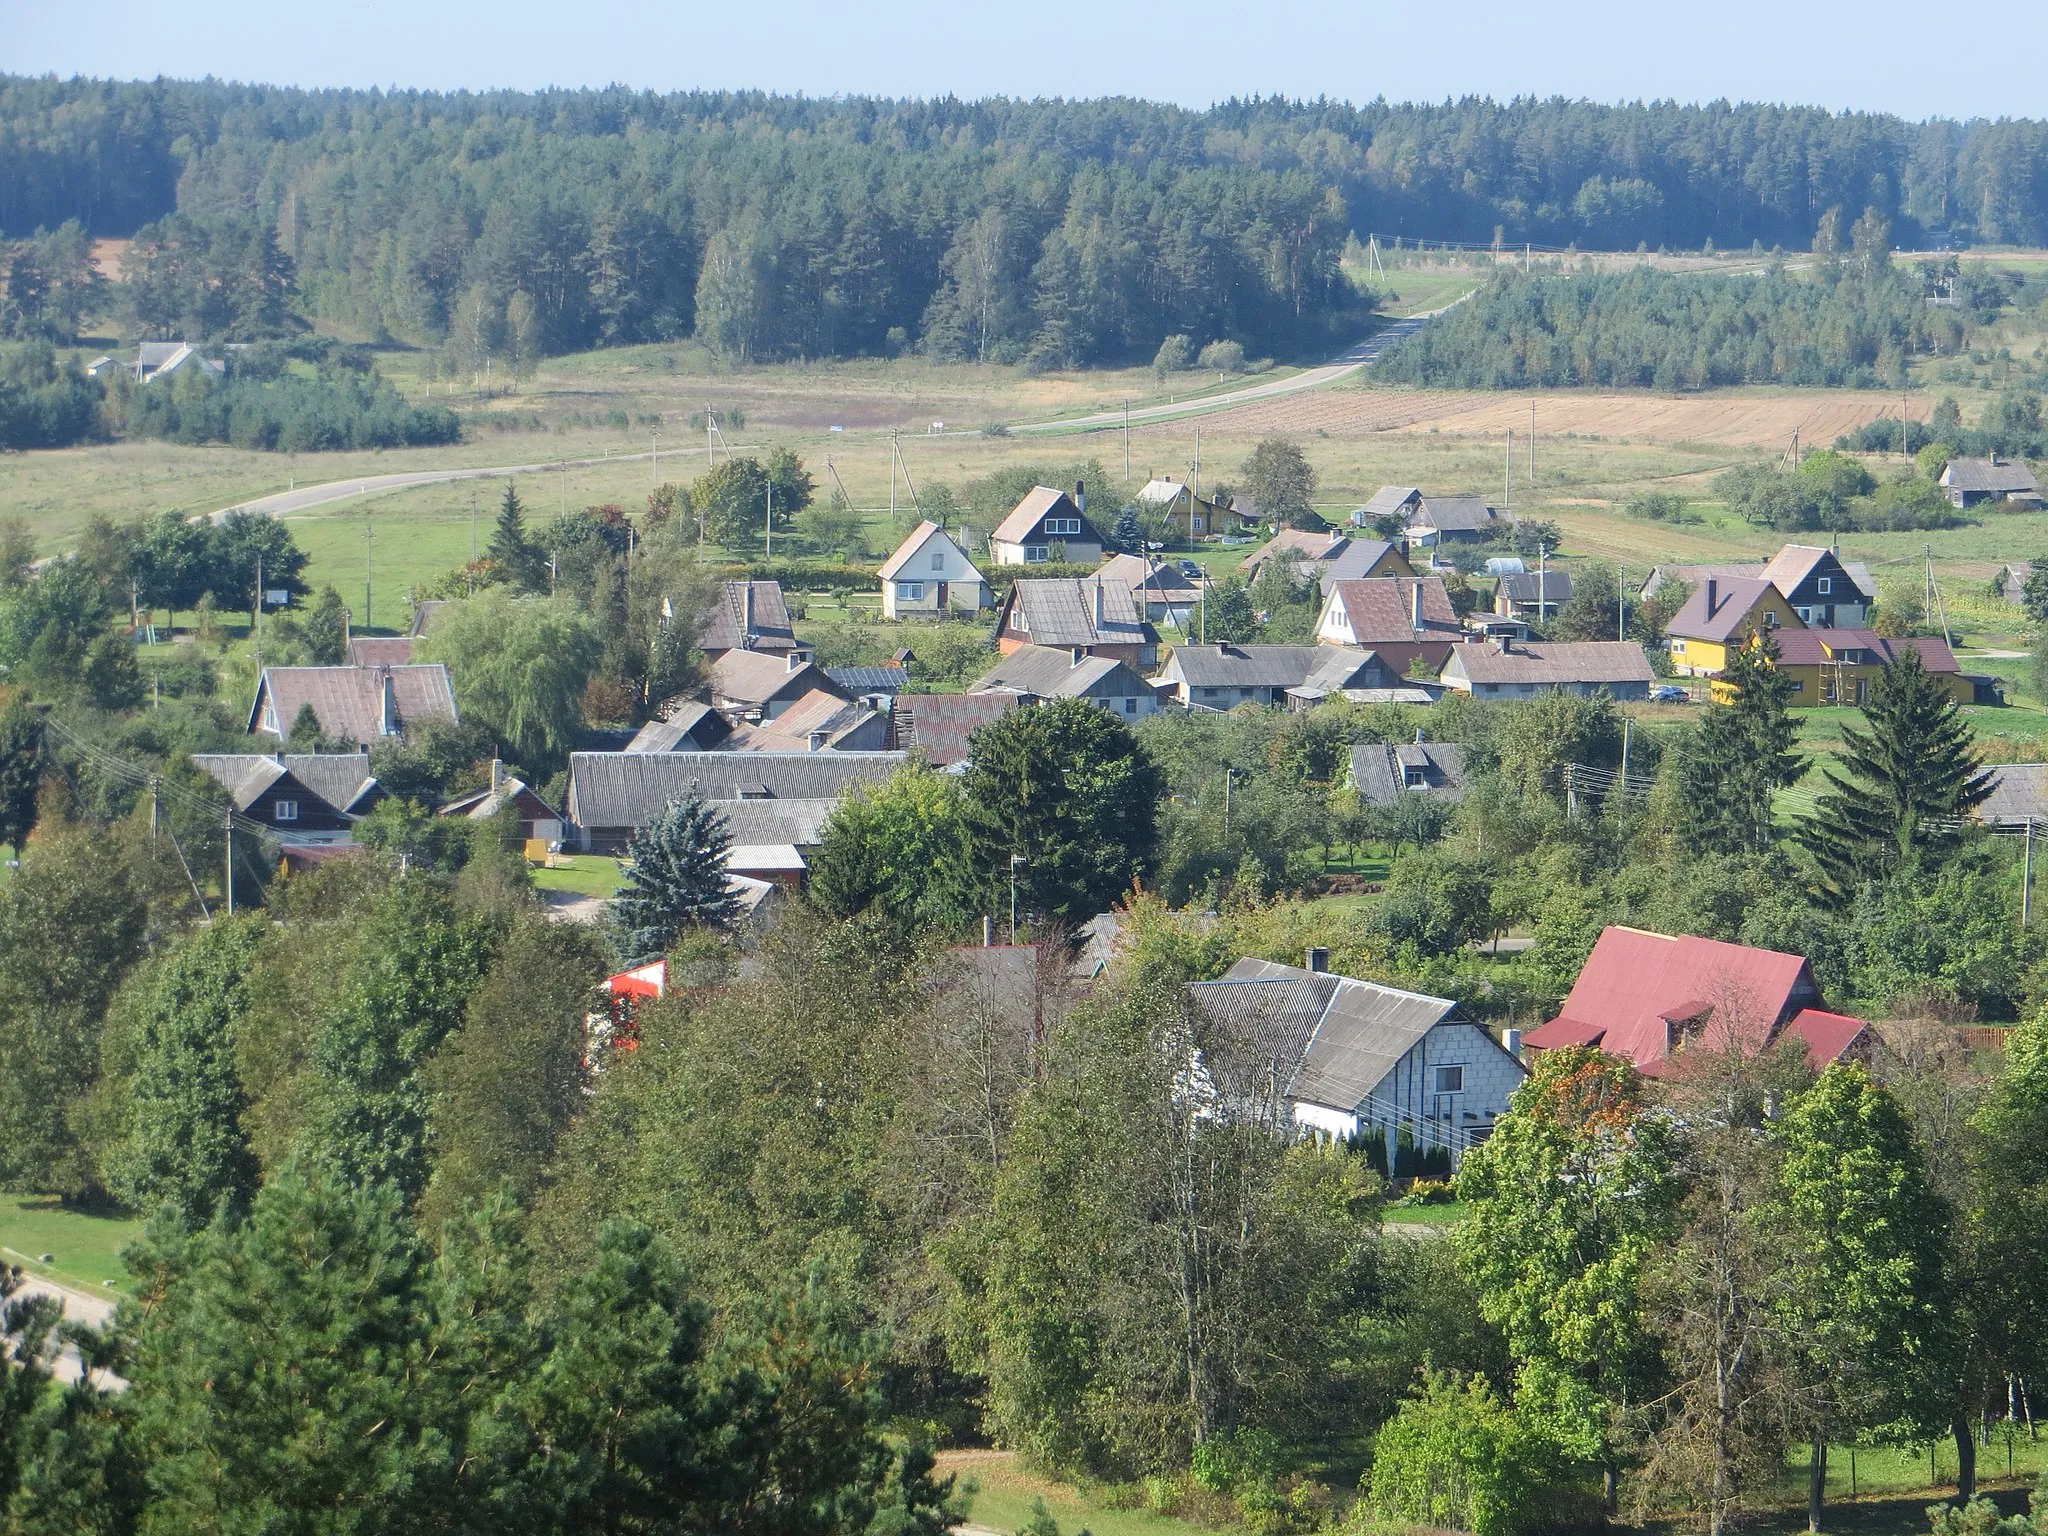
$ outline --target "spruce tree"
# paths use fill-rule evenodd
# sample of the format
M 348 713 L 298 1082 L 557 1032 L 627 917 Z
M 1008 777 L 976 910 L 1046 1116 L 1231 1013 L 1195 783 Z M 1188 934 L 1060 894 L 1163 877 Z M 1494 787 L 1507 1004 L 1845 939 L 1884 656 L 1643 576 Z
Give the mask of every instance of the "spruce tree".
M 12 846 L 18 856 L 36 821 L 36 803 L 42 775 L 42 719 L 21 693 L 0 714 L 0 841 Z
M 1858 886 L 1951 848 L 1960 836 L 1960 818 L 1990 795 L 1991 775 L 1980 768 L 1969 726 L 1942 679 L 1926 671 L 1915 648 L 1908 647 L 1876 678 L 1865 713 L 1871 729 L 1843 728 L 1842 772 L 1824 770 L 1832 789 L 1820 797 L 1815 814 L 1801 828 L 1800 839 L 1818 865 L 1823 895 L 1835 904 L 1847 903 Z
M 738 901 L 728 885 L 724 862 L 731 840 L 722 820 L 696 795 L 673 800 L 653 822 L 631 838 L 625 886 L 611 904 L 610 927 L 622 961 L 630 967 L 665 955 L 685 929 L 694 926 L 728 928 L 738 916 Z
M 1776 641 L 1767 629 L 1732 657 L 1718 680 L 1732 695 L 1727 703 L 1711 705 L 1701 722 L 1693 747 L 1680 768 L 1688 814 L 1686 840 L 1698 851 L 1734 854 L 1767 852 L 1772 845 L 1774 795 L 1799 780 L 1806 762 L 1792 750 L 1797 731 L 1788 708 L 1794 682 L 1780 670 Z
M 490 558 L 502 566 L 514 586 L 539 591 L 546 586 L 545 554 L 529 539 L 524 521 L 523 508 L 513 484 L 508 482 L 487 551 Z
M 1137 513 L 1135 504 L 1127 504 L 1118 514 L 1107 542 L 1114 548 L 1125 553 L 1140 554 L 1144 552 L 1145 538 Z

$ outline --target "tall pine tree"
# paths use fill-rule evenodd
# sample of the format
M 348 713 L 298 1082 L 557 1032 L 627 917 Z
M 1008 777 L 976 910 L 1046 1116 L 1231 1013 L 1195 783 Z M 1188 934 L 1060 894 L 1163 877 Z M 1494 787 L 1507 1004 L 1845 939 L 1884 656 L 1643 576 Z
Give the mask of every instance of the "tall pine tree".
M 684 930 L 693 926 L 724 928 L 738 917 L 737 900 L 727 883 L 724 860 L 731 841 L 723 822 L 700 798 L 692 795 L 671 802 L 655 820 L 631 839 L 626 884 L 612 903 L 610 924 L 623 963 L 635 966 L 666 954 Z
M 1865 713 L 1870 729 L 1843 728 L 1842 772 L 1824 770 L 1832 789 L 1820 797 L 1815 813 L 1800 830 L 1800 839 L 1818 866 L 1824 898 L 1845 904 L 1859 886 L 1950 848 L 1960 837 L 1959 819 L 1989 796 L 1992 781 L 1974 753 L 1972 733 L 1943 679 L 1926 671 L 1915 648 L 1908 647 L 1876 678 Z
M 1792 749 L 1797 732 L 1788 708 L 1794 682 L 1778 668 L 1779 654 L 1775 640 L 1766 629 L 1732 657 L 1718 680 L 1730 694 L 1728 702 L 1712 705 L 1701 721 L 1694 745 L 1681 764 L 1681 778 L 1687 810 L 1686 839 L 1697 851 L 1733 854 L 1767 852 L 1772 845 L 1774 795 L 1799 779 L 1807 765 Z
M 546 587 L 546 555 L 527 535 L 522 506 L 514 485 L 508 482 L 487 551 L 489 557 L 503 567 L 514 586 L 538 592 Z

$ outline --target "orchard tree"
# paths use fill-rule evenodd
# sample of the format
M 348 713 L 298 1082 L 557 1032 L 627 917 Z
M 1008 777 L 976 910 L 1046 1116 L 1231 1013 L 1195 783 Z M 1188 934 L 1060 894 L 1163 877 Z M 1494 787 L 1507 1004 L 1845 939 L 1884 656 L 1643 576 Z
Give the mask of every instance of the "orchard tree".
M 1284 438 L 1268 438 L 1257 443 L 1240 471 L 1242 486 L 1261 516 L 1276 525 L 1319 532 L 1329 526 L 1314 510 L 1311 503 L 1316 486 L 1316 473 L 1297 444 Z
M 780 460 L 772 457 L 770 470 L 752 457 L 728 458 L 698 479 L 690 489 L 691 502 L 706 540 L 732 552 L 752 552 L 762 547 L 770 513 L 770 489 L 775 489 L 772 511 L 776 533 L 787 533 L 797 507 L 783 504 L 792 486 L 801 485 L 803 504 L 809 504 L 810 480 L 797 460 L 785 452 Z M 771 470 L 780 468 L 783 484 Z
M 738 902 L 728 882 L 724 861 L 731 841 L 723 819 L 699 797 L 690 795 L 670 802 L 648 826 L 636 832 L 629 843 L 626 882 L 610 906 L 609 927 L 623 963 L 633 966 L 665 955 L 688 928 L 724 929 L 738 920 Z

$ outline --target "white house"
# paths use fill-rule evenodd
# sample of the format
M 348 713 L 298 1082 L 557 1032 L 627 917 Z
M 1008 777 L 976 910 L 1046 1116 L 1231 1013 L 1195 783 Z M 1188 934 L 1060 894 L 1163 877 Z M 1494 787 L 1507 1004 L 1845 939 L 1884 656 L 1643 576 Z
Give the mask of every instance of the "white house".
M 1329 972 L 1325 950 L 1312 949 L 1305 968 L 1243 958 L 1221 980 L 1188 985 L 1195 1008 L 1238 1053 L 1254 1054 L 1268 1064 L 1264 1076 L 1277 1086 L 1299 1128 L 1338 1138 L 1381 1133 L 1390 1151 L 1405 1133 L 1419 1149 L 1447 1148 L 1454 1160 L 1488 1135 L 1527 1073 L 1521 1062 L 1450 1000 L 1407 992 Z
M 890 621 L 912 617 L 938 617 L 953 612 L 978 612 L 992 605 L 989 584 L 961 547 L 936 524 L 927 519 L 906 538 L 880 570 L 883 616 Z

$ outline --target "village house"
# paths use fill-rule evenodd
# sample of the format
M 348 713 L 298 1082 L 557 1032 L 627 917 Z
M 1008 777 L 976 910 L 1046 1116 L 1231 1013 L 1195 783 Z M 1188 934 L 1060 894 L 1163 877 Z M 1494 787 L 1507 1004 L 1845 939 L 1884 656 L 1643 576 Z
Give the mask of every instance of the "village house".
M 1004 655 L 1026 646 L 1045 646 L 1119 660 L 1146 672 L 1157 666 L 1159 637 L 1127 583 L 1107 578 L 1094 577 L 1075 579 L 1020 579 L 1014 582 L 998 613 L 997 648 Z
M 1356 527 L 1369 528 L 1383 518 L 1396 518 L 1403 529 L 1411 525 L 1421 510 L 1422 495 L 1418 487 L 1383 486 L 1363 505 L 1349 513 L 1348 521 Z
M 280 842 L 291 844 L 333 844 L 351 841 L 353 823 L 386 796 L 371 771 L 367 752 L 345 753 L 193 753 L 191 763 L 227 790 L 237 812 L 266 826 Z
M 1388 805 L 1405 793 L 1421 793 L 1448 800 L 1461 798 L 1465 785 L 1465 748 L 1460 744 L 1423 742 L 1418 731 L 1418 741 L 1401 744 L 1364 743 L 1351 747 L 1347 783 L 1367 805 Z
M 1129 722 L 1157 712 L 1157 690 L 1122 659 L 1045 646 L 1027 646 L 1008 651 L 969 691 L 971 695 L 1012 694 L 1024 700 L 1071 698 L 1085 699 Z
M 1249 581 L 1272 559 L 1285 561 L 1298 581 L 1315 575 L 1326 589 L 1335 581 L 1387 577 L 1414 577 L 1417 573 L 1397 548 L 1382 540 L 1353 538 L 1334 528 L 1324 532 L 1284 529 L 1239 564 Z
M 1327 588 L 1314 634 L 1319 644 L 1373 649 L 1388 670 L 1402 677 L 1414 676 L 1418 664 L 1433 679 L 1465 632 L 1440 576 L 1427 575 L 1418 577 L 1384 577 L 1337 581 Z
M 437 815 L 480 821 L 490 820 L 510 806 L 516 809 L 523 841 L 556 844 L 564 839 L 566 830 L 562 813 L 551 806 L 520 777 L 506 773 L 502 761 L 492 759 L 490 783 L 483 788 L 451 800 L 439 808 Z
M 1587 696 L 1602 691 L 1619 700 L 1647 700 L 1655 675 L 1641 646 L 1633 641 L 1565 642 L 1515 641 L 1505 638 L 1455 647 L 1442 668 L 1440 680 L 1445 689 L 1480 698 L 1525 698 L 1555 691 Z
M 642 725 L 623 749 L 630 752 L 714 751 L 731 735 L 734 728 L 724 715 L 703 702 L 676 698 L 665 705 L 661 716 Z
M 1541 626 L 1557 615 L 1572 594 L 1573 582 L 1569 572 L 1545 569 L 1535 572 L 1522 571 L 1502 574 L 1497 581 L 1491 607 L 1496 616 L 1532 622 Z
M 1167 530 L 1174 535 L 1185 533 L 1192 540 L 1225 531 L 1235 532 L 1241 520 L 1228 509 L 1203 498 L 1188 484 L 1170 479 L 1153 478 L 1141 487 L 1132 498 L 1142 509 L 1164 518 Z
M 565 807 L 575 842 L 587 852 L 618 853 L 673 800 L 696 793 L 720 815 L 734 844 L 749 847 L 790 845 L 803 850 L 817 846 L 824 823 L 851 786 L 878 783 L 902 766 L 906 757 L 901 751 L 771 753 L 697 752 L 579 752 L 571 755 Z
M 723 651 L 712 661 L 709 671 L 710 704 L 737 724 L 770 721 L 800 699 L 818 690 L 839 698 L 844 696 L 825 671 L 810 660 L 807 652 L 794 650 L 778 653 L 734 649 Z
M 1476 543 L 1488 540 L 1505 524 L 1497 510 L 1478 495 L 1422 496 L 1406 530 L 1405 539 L 1410 550 L 1452 543 Z
M 996 566 L 1018 566 L 1056 562 L 1091 565 L 1101 560 L 1105 544 L 1085 515 L 1085 483 L 1077 482 L 1073 496 L 1051 487 L 1034 487 L 990 536 L 990 555 Z
M 1118 554 L 1104 563 L 1097 574 L 1097 579 L 1124 582 L 1143 605 L 1146 619 L 1165 620 L 1185 630 L 1190 615 L 1200 601 L 1201 593 L 1196 584 L 1175 565 L 1168 564 L 1148 555 Z
M 215 378 L 225 377 L 225 365 L 221 361 L 205 358 L 189 343 L 173 341 L 161 342 L 141 342 L 138 347 L 137 358 L 131 369 L 138 383 L 147 384 L 157 379 L 183 371 L 203 373 Z
M 736 725 L 728 738 L 718 745 L 720 750 L 751 752 L 878 751 L 888 747 L 889 715 L 865 703 L 846 699 L 833 692 L 815 687 L 763 723 Z
M 1972 813 L 1977 819 L 1990 826 L 2021 827 L 2031 820 L 2048 831 L 2048 762 L 1989 765 L 1986 771 L 1990 776 L 1990 794 Z
M 408 730 L 432 722 L 455 724 L 459 717 L 447 666 L 436 663 L 393 666 L 268 667 L 261 671 L 245 731 L 288 741 L 308 710 L 324 741 L 345 742 L 365 747 L 406 734 Z
M 1884 637 L 1866 629 L 1778 629 L 1773 636 L 1779 653 L 1778 670 L 1792 680 L 1790 706 L 1867 704 L 1871 686 L 1887 665 L 1909 649 L 1917 651 L 1924 669 L 1940 678 L 1958 703 L 1977 703 L 1976 681 L 1963 674 L 1947 642 L 1937 637 L 1902 639 Z M 1715 698 L 1725 703 L 1733 694 L 1718 678 L 1711 687 Z
M 708 660 L 714 663 L 730 651 L 745 651 L 781 656 L 803 649 L 795 637 L 780 582 L 771 580 L 741 580 L 719 582 L 698 645 Z
M 938 769 L 955 769 L 970 760 L 970 738 L 976 729 L 1000 719 L 1028 701 L 1014 692 L 994 692 L 962 695 L 903 695 L 896 701 L 892 716 L 895 747 Z
M 893 621 L 911 617 L 934 618 L 957 612 L 976 613 L 991 605 L 989 583 L 960 546 L 936 524 L 927 519 L 906 538 L 879 571 L 884 619 Z
M 1253 1091 L 1276 1091 L 1300 1129 L 1339 1140 L 1380 1135 L 1389 1150 L 1407 1138 L 1419 1149 L 1446 1149 L 1454 1160 L 1488 1136 L 1527 1074 L 1523 1065 L 1452 1000 L 1421 995 L 1329 972 L 1327 950 L 1311 949 L 1304 968 L 1245 957 L 1218 981 L 1188 984 L 1192 1005 L 1227 1041 Z
M 2024 601 L 2024 590 L 2031 571 L 2031 561 L 2014 561 L 2001 566 L 1992 581 L 1993 589 L 2001 600 L 2013 606 L 2021 606 Z
M 1772 583 L 1808 628 L 1861 628 L 1866 622 L 1875 596 L 1855 579 L 1834 551 L 1829 548 L 1791 544 L 1784 547 L 1764 568 L 1761 578 Z
M 1949 461 L 1938 481 L 1952 505 L 1963 509 L 1994 502 L 2003 502 L 2023 506 L 2038 506 L 2042 499 L 2036 476 L 2024 465 L 1995 454 L 1987 459 L 1957 458 Z
M 1199 644 L 1174 647 L 1157 680 L 1182 705 L 1196 709 L 1226 710 L 1245 704 L 1292 706 L 1299 690 L 1312 690 L 1316 700 L 1353 689 L 1398 688 L 1403 681 L 1374 652 L 1358 648 L 1311 645 Z
M 1649 1076 L 1664 1075 L 1685 1049 L 1762 1053 L 1792 1039 L 1802 1044 L 1809 1064 L 1817 1068 L 1858 1054 L 1868 1045 L 1868 1027 L 1863 1020 L 1830 1012 L 1804 957 L 1690 936 L 1673 937 L 1621 926 L 1604 929 L 1557 1016 L 1529 1033 L 1522 1042 L 1525 1052 L 1576 1046 L 1594 1047 L 1630 1061 Z
M 1686 675 L 1714 676 L 1724 668 L 1730 655 L 1761 629 L 1802 629 L 1803 621 L 1774 583 L 1761 577 L 1726 578 L 1709 575 L 1694 589 L 1666 627 L 1674 670 Z

